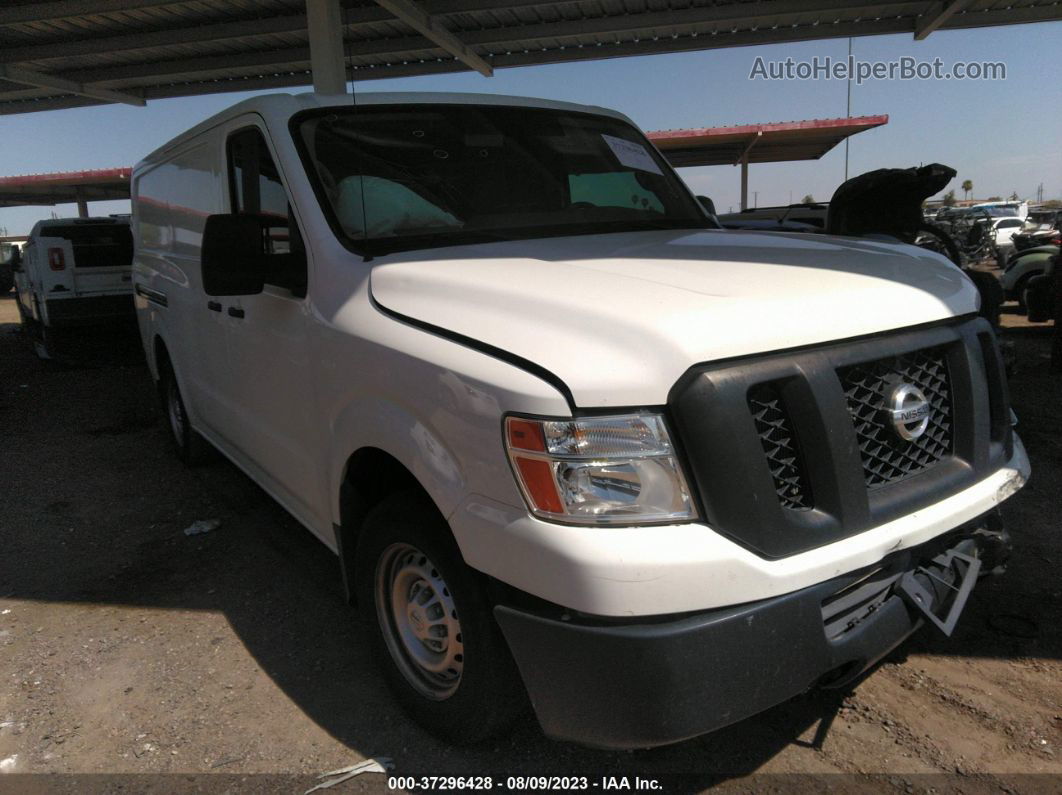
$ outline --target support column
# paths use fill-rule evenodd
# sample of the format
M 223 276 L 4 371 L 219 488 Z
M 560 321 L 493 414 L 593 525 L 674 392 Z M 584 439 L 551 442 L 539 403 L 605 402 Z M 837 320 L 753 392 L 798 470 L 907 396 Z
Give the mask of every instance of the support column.
M 740 164 L 741 168 L 741 210 L 745 210 L 747 206 L 748 182 L 748 173 L 749 155 L 752 149 L 762 136 L 762 130 L 757 130 L 748 142 L 738 159 L 735 165 Z
M 747 207 L 748 183 L 748 161 L 747 156 L 742 158 L 740 165 L 741 167 L 741 188 L 740 209 L 744 211 Z
M 79 219 L 80 218 L 87 218 L 89 217 L 87 200 L 81 187 L 75 187 L 75 193 Z
M 306 0 L 308 33 L 311 55 L 311 64 L 314 91 L 318 93 L 339 94 L 346 94 L 346 76 L 343 47 L 342 11 L 339 0 Z

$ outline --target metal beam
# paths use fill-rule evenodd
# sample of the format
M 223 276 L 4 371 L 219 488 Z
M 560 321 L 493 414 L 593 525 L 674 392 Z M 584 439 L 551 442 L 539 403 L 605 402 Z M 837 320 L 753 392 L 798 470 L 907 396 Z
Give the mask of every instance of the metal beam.
M 758 130 L 750 139 L 744 148 L 742 152 L 733 165 L 737 165 L 740 163 L 747 164 L 749 155 L 751 151 L 761 138 L 763 134 L 761 130 Z
M 46 89 L 52 89 L 71 94 L 116 103 L 120 103 L 138 106 L 143 106 L 147 103 L 143 98 L 126 93 L 92 86 L 55 76 L 0 64 L 0 77 L 9 81 Z
M 307 19 L 304 13 L 288 15 L 147 31 L 108 36 L 37 43 L 19 47 L 5 47 L 0 50 L 0 61 L 7 63 L 26 61 L 36 62 L 68 57 L 163 47 L 171 45 L 253 37 L 257 35 L 307 31 Z
M 442 25 L 439 17 L 430 14 L 412 0 L 374 0 L 377 4 L 448 52 L 467 66 L 485 76 L 490 77 L 493 73 L 492 67 L 461 40 Z
M 914 35 L 915 40 L 923 40 L 938 29 L 956 13 L 962 11 L 971 4 L 972 0 L 942 0 L 933 4 L 936 8 L 920 17 L 916 24 Z
M 49 2 L 38 2 L 0 8 L 0 25 L 9 25 L 51 21 L 81 16 L 133 10 L 147 7 L 176 4 L 179 0 L 53 0 Z
M 344 35 L 339 0 L 306 0 L 307 18 L 307 26 L 310 48 L 310 56 L 314 91 L 323 94 L 346 94 L 346 74 L 344 61 L 343 42 Z

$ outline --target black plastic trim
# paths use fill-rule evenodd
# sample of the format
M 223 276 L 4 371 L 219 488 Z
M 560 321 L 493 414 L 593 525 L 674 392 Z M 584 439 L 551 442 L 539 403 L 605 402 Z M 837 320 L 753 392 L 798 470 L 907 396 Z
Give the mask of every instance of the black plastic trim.
M 859 677 L 921 626 L 924 617 L 898 593 L 894 582 L 908 572 L 920 571 L 942 553 L 953 550 L 981 557 L 989 546 L 989 538 L 978 533 L 988 519 L 987 515 L 916 548 L 898 551 L 875 565 L 778 597 L 696 613 L 603 620 L 544 605 L 532 598 L 506 600 L 493 610 L 513 654 L 543 730 L 549 737 L 602 748 L 646 748 L 680 741 L 736 723 L 816 686 L 842 687 Z M 825 605 L 844 591 L 880 572 L 884 591 L 873 610 L 854 610 L 849 619 L 827 614 Z M 948 610 L 950 602 L 934 589 L 927 589 L 934 610 Z M 827 623 L 834 622 L 833 636 L 827 635 Z M 500 595 L 514 596 L 503 588 Z
M 168 298 L 165 293 L 148 288 L 138 283 L 135 286 L 135 292 L 149 301 L 161 307 L 168 307 Z

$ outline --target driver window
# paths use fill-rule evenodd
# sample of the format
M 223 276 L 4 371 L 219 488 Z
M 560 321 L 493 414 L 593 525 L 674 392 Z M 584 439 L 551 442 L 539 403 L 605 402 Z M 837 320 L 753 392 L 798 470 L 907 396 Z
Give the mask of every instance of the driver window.
M 266 275 L 266 283 L 289 289 L 298 298 L 306 295 L 307 275 L 305 247 L 277 169 L 260 130 L 252 127 L 233 133 L 227 141 L 231 210 L 235 214 L 251 214 L 263 216 L 268 225 L 266 236 L 268 271 Z

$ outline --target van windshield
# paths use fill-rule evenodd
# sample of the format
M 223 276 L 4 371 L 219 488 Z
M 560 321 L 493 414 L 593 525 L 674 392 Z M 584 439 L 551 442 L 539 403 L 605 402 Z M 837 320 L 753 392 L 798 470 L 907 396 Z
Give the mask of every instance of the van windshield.
M 671 169 L 639 131 L 618 119 L 582 113 L 534 108 L 435 104 L 369 106 L 304 114 L 295 118 L 292 126 L 307 169 L 334 227 L 357 250 L 373 254 L 482 241 L 651 229 L 707 228 L 715 226 Z

